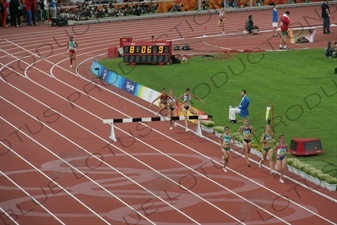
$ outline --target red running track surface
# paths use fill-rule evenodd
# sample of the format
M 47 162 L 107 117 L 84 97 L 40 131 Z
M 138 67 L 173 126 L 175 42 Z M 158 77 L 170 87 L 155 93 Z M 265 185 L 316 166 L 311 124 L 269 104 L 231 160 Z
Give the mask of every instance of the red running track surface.
M 333 224 L 337 222 L 336 192 L 329 192 L 287 172 L 284 185 L 278 182 L 278 175 L 270 175 L 266 167 L 259 169 L 256 163 L 259 159 L 252 155 L 252 168 L 247 168 L 240 149 L 231 155 L 227 174 L 223 171 L 220 163 L 221 152 L 212 135 L 200 138 L 177 125 L 171 132 L 165 122 L 142 124 L 118 124 L 115 129 L 118 142 L 108 140 L 109 126 L 102 123 L 102 119 L 132 117 L 150 117 L 156 109 L 148 109 L 148 103 L 96 80 L 89 71 L 92 60 L 105 58 L 108 46 L 117 46 L 121 36 L 131 36 L 135 40 L 150 40 L 151 36 L 168 35 L 163 39 L 179 39 L 181 34 L 186 39 L 176 44 L 189 43 L 198 52 L 220 51 L 225 48 L 237 49 L 271 49 L 278 46 L 278 38 L 271 39 L 272 45 L 261 44 L 272 35 L 269 31 L 257 36 L 245 36 L 228 35 L 199 39 L 206 27 L 207 35 L 213 35 L 222 32 L 216 25 L 217 15 L 213 14 L 194 17 L 129 21 L 60 28 L 39 25 L 35 27 L 26 27 L 2 29 L 1 56 L 1 103 L 0 188 L 1 224 L 169 224 Z M 74 36 L 79 45 L 75 67 L 70 69 L 65 45 L 68 40 L 68 34 Z M 246 19 L 248 12 L 227 13 L 226 30 L 230 34 L 237 32 L 236 24 Z M 312 15 L 319 7 L 290 8 L 293 23 L 305 23 L 305 13 Z M 262 30 L 270 30 L 270 11 L 252 11 L 255 21 Z M 324 47 L 331 36 L 322 34 L 318 27 L 315 42 L 302 45 L 289 45 L 290 48 Z M 307 19 L 312 26 L 321 26 L 317 19 Z M 332 32 L 337 32 L 336 27 L 332 27 Z

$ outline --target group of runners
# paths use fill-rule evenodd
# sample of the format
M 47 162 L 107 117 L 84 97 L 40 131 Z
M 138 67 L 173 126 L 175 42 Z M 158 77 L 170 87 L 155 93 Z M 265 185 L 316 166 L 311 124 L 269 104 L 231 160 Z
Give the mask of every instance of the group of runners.
M 195 95 L 191 93 L 189 88 L 186 89 L 184 94 L 183 94 L 178 97 L 175 96 L 173 90 L 169 90 L 169 93 L 166 92 L 166 88 L 162 88 L 161 94 L 151 102 L 150 107 L 155 101 L 160 100 L 159 109 L 155 114 L 156 115 L 160 114 L 163 110 L 167 111 L 166 117 L 173 117 L 178 115 L 178 106 L 181 110 L 185 118 L 185 127 L 188 132 L 188 111 L 194 115 L 197 115 L 197 111 L 191 106 L 192 97 L 203 103 L 205 102 Z M 288 146 L 285 144 L 283 135 L 279 136 L 279 141 L 273 148 L 271 143 L 275 143 L 269 124 L 265 127 L 265 132 L 261 135 L 262 151 L 263 156 L 259 164 L 260 169 L 268 156 L 269 161 L 270 173 L 275 174 L 274 167 L 273 154 L 276 150 L 276 162 L 275 169 L 280 172 L 280 182 L 284 184 L 283 178 L 283 174 L 286 164 L 286 154 L 288 151 Z M 240 126 L 238 132 L 242 137 L 242 141 L 245 159 L 248 167 L 250 167 L 249 156 L 252 144 L 252 138 L 254 134 L 254 128 L 248 124 L 248 119 L 243 119 L 243 126 Z M 223 169 L 226 173 L 227 171 L 226 167 L 228 163 L 230 150 L 235 141 L 228 126 L 224 128 L 224 133 L 220 136 L 219 141 L 223 155 L 222 157 Z M 78 45 L 71 35 L 67 46 L 69 54 L 71 68 L 73 62 L 76 58 L 76 49 Z M 223 24 L 225 18 L 223 9 L 221 8 L 219 24 L 222 24 L 223 33 L 225 32 Z M 170 129 L 172 131 L 174 122 L 170 119 Z M 182 103 L 178 102 L 182 99 Z
M 279 171 L 280 175 L 279 182 L 284 183 L 283 178 L 283 173 L 285 169 L 286 165 L 286 155 L 288 151 L 288 146 L 285 142 L 285 138 L 283 134 L 279 136 L 279 141 L 277 144 L 274 139 L 274 135 L 271 130 L 271 125 L 267 124 L 264 132 L 261 136 L 260 142 L 262 143 L 262 157 L 259 163 L 259 167 L 262 168 L 263 163 L 267 160 L 267 156 L 269 161 L 270 174 L 275 174 L 275 170 Z M 250 167 L 249 158 L 249 154 L 251 150 L 252 144 L 252 139 L 254 135 L 254 130 L 253 126 L 249 125 L 248 119 L 243 119 L 243 125 L 239 127 L 238 133 L 242 136 L 243 153 L 245 157 L 246 161 L 248 167 Z M 224 128 L 224 133 L 220 136 L 218 140 L 221 147 L 222 152 L 223 156 L 222 155 L 223 171 L 228 172 L 226 168 L 228 164 L 230 150 L 235 142 L 233 136 L 230 132 L 229 126 Z M 276 163 L 275 165 L 274 158 L 276 158 Z
M 261 137 L 262 149 L 262 157 L 259 163 L 259 167 L 262 168 L 262 164 L 269 159 L 270 174 L 275 174 L 275 170 L 279 171 L 280 175 L 279 181 L 283 184 L 283 172 L 286 166 L 286 155 L 288 151 L 288 147 L 284 139 L 284 135 L 279 135 L 279 142 L 275 144 L 274 136 L 269 124 L 267 124 L 264 132 Z M 194 115 L 197 115 L 197 111 L 191 106 L 191 101 L 192 97 L 204 103 L 204 101 L 191 93 L 189 88 L 186 89 L 185 93 L 177 97 L 174 94 L 173 90 L 169 90 L 169 93 L 166 92 L 166 88 L 162 88 L 161 94 L 151 102 L 150 107 L 158 100 L 160 100 L 159 109 L 154 115 L 159 115 L 164 109 L 167 112 L 165 116 L 170 117 L 174 117 L 178 115 L 178 106 L 183 113 L 185 120 L 185 127 L 188 132 L 188 111 Z M 253 126 L 249 125 L 248 119 L 246 117 L 243 121 L 243 125 L 239 127 L 238 134 L 241 135 L 245 159 L 248 167 L 250 167 L 249 156 L 252 145 L 252 139 L 255 133 Z M 221 147 L 223 168 L 224 172 L 228 172 L 226 168 L 228 164 L 230 151 L 235 142 L 228 126 L 224 127 L 224 133 L 219 137 L 218 141 Z M 172 129 L 174 122 L 170 119 L 170 131 Z M 276 165 L 274 162 L 274 153 L 276 153 Z M 182 103 L 178 102 L 182 98 Z
M 160 100 L 159 106 L 159 110 L 154 114 L 156 115 L 160 114 L 163 110 L 167 109 L 167 112 L 165 116 L 170 117 L 177 116 L 178 114 L 178 109 L 179 107 L 182 111 L 185 118 L 185 126 L 187 132 L 188 130 L 188 112 L 192 113 L 193 115 L 197 115 L 197 111 L 191 106 L 191 103 L 192 97 L 198 100 L 203 103 L 204 103 L 204 101 L 195 95 L 191 93 L 189 88 L 186 89 L 185 93 L 178 97 L 175 96 L 173 90 L 170 90 L 168 94 L 167 95 L 166 88 L 162 88 L 162 91 L 160 95 L 152 101 L 151 105 L 158 100 Z M 171 119 L 170 121 L 170 128 L 172 131 L 172 125 L 175 124 Z M 182 99 L 182 103 L 180 105 L 180 99 Z

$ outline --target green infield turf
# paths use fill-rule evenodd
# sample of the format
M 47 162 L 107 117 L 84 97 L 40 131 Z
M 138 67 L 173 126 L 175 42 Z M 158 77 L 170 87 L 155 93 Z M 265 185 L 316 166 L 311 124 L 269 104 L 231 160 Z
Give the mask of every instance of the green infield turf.
M 238 105 L 241 99 L 240 94 L 241 89 L 246 90 L 251 102 L 249 119 L 256 132 L 255 142 L 258 142 L 266 124 L 265 116 L 266 108 L 271 101 L 275 107 L 275 131 L 276 137 L 281 134 L 285 135 L 288 144 L 293 137 L 320 138 L 324 149 L 324 154 L 311 157 L 305 157 L 306 161 L 321 170 L 327 162 L 337 166 L 337 146 L 336 142 L 337 124 L 337 74 L 334 73 L 337 66 L 337 59 L 325 59 L 323 49 L 304 50 L 277 52 L 249 53 L 231 54 L 232 55 L 220 54 L 213 58 L 207 58 L 199 55 L 189 59 L 187 64 L 177 64 L 161 66 L 155 65 L 144 65 L 130 66 L 123 63 L 121 58 L 115 59 L 105 59 L 100 61 L 101 64 L 138 83 L 159 91 L 165 86 L 168 90 L 172 88 L 177 96 L 182 95 L 188 86 L 194 94 L 205 100 L 205 104 L 193 100 L 193 106 L 209 114 L 213 115 L 215 123 L 219 125 L 229 125 L 233 133 L 237 131 L 241 123 L 231 124 L 228 119 L 228 107 Z M 319 159 L 321 163 L 314 163 Z

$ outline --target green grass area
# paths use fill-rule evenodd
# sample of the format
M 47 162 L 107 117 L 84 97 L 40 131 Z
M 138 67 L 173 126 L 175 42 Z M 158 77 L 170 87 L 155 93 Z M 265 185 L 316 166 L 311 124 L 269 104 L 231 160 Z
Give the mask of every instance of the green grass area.
M 324 167 L 321 163 L 330 163 L 337 166 L 337 146 L 336 142 L 337 124 L 337 76 L 334 72 L 337 65 L 337 59 L 328 59 L 324 57 L 324 51 L 320 49 L 305 50 L 278 52 L 248 53 L 233 54 L 225 59 L 207 59 L 201 56 L 197 56 L 189 59 L 187 64 L 177 64 L 161 66 L 153 65 L 138 65 L 133 67 L 123 63 L 121 58 L 115 59 L 104 59 L 99 63 L 134 81 L 159 91 L 163 88 L 173 89 L 177 96 L 182 95 L 188 86 L 195 95 L 203 98 L 205 104 L 193 100 L 193 106 L 209 114 L 213 115 L 215 123 L 219 125 L 229 125 L 231 130 L 236 132 L 241 123 L 231 124 L 228 120 L 228 107 L 238 105 L 241 99 L 239 92 L 243 89 L 247 90 L 247 94 L 250 98 L 251 102 L 249 119 L 251 124 L 256 129 L 256 141 L 259 139 L 267 122 L 265 120 L 265 111 L 271 100 L 275 107 L 275 128 L 276 136 L 284 133 L 289 144 L 291 138 L 297 137 L 320 138 L 324 149 L 324 154 L 310 157 L 299 157 L 316 167 Z

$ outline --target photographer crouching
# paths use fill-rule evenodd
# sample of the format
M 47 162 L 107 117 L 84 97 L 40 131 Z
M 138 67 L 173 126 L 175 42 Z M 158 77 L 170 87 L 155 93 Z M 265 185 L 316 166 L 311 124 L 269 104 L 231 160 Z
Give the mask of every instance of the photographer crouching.
M 331 41 L 329 41 L 327 46 L 325 50 L 325 56 L 328 58 L 337 58 L 337 42 L 334 43 L 334 46 L 331 45 Z

